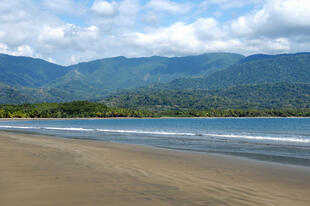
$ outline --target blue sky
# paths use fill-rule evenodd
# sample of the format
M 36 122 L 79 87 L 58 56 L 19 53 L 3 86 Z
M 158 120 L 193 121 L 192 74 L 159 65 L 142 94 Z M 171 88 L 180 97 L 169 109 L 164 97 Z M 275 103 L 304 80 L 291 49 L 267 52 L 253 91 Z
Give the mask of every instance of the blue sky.
M 116 56 L 136 57 L 157 55 L 164 56 L 180 56 L 193 55 L 210 52 L 234 52 L 246 55 L 257 53 L 268 53 L 268 54 L 309 51 L 310 41 L 310 0 L 198 0 L 194 1 L 182 0 L 55 0 L 0 0 L 0 53 L 15 55 L 21 55 L 42 58 L 49 61 L 64 65 L 74 64 L 83 61 Z

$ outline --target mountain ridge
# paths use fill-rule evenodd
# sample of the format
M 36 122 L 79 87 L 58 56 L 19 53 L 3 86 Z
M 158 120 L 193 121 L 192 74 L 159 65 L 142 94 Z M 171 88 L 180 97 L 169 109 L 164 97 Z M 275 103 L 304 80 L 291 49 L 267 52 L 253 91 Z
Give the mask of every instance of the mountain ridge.
M 161 57 L 157 56 L 136 58 L 114 57 L 90 61 L 64 67 L 56 64 L 50 64 L 43 60 L 25 57 L 17 58 L 18 61 L 3 62 L 3 56 L 16 59 L 12 56 L 0 55 L 0 71 L 4 71 L 0 75 L 0 103 L 17 103 L 62 102 L 78 100 L 92 100 L 101 101 L 113 106 L 130 107 L 141 109 L 188 109 L 192 108 L 201 109 L 214 108 L 218 109 L 241 108 L 308 108 L 310 104 L 309 92 L 310 76 L 310 53 L 304 53 L 269 55 L 257 54 L 246 57 L 239 54 L 229 53 L 213 53 L 184 57 Z M 56 74 L 49 76 L 47 71 L 56 68 Z M 34 71 L 38 71 L 38 76 L 30 76 Z M 32 67 L 24 68 L 31 63 L 35 63 Z M 10 74 L 10 65 L 14 66 Z M 44 65 L 48 65 L 45 69 Z
M 98 98 L 111 92 L 127 88 L 135 88 L 161 82 L 165 83 L 178 78 L 196 76 L 202 76 L 211 71 L 224 69 L 233 64 L 240 61 L 244 56 L 232 53 L 211 53 L 194 56 L 169 58 L 156 56 L 152 57 L 133 58 L 119 57 L 105 58 L 63 67 L 40 59 L 27 57 L 18 57 L 7 55 L 0 55 L 0 82 L 15 88 L 17 90 L 21 88 L 43 89 L 46 94 L 50 96 L 51 90 L 63 91 L 69 95 L 67 99 L 61 95 L 58 101 L 64 101 L 71 100 L 70 95 L 77 99 L 89 99 Z M 46 101 L 51 101 L 48 97 Z
M 242 62 L 235 64 L 224 70 L 215 72 L 206 77 L 194 78 L 182 78 L 174 80 L 167 84 L 157 85 L 167 89 L 203 88 L 214 89 L 239 85 L 258 84 L 282 82 L 303 82 L 305 83 L 310 82 L 310 53 L 296 53 L 298 54 L 276 56 L 275 58 L 269 58 L 242 63 Z

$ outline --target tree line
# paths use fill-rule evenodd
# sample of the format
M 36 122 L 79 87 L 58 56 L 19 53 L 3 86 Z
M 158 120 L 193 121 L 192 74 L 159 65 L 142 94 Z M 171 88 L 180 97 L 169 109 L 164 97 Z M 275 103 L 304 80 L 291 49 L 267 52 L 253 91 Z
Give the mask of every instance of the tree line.
M 109 107 L 105 104 L 85 101 L 72 101 L 74 102 L 62 103 L 51 103 L 29 104 L 21 104 L 17 105 L 13 104 L 4 104 L 0 105 L 0 118 L 100 118 L 123 117 L 133 117 L 137 118 L 150 117 L 223 117 L 310 117 L 310 109 L 261 109 L 263 110 L 255 109 L 224 109 L 220 110 L 216 109 L 200 110 L 194 110 L 186 109 L 182 110 L 178 109 L 173 109 L 162 111 L 139 110 L 113 107 Z

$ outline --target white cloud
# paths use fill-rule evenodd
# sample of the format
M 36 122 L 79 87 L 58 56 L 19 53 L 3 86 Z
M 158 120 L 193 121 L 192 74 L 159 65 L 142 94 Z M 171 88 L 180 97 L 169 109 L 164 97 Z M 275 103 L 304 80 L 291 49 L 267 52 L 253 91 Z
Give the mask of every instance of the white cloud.
M 130 57 L 159 55 L 164 56 L 180 56 L 210 52 L 236 52 L 245 54 L 262 53 L 279 53 L 284 52 L 307 51 L 310 47 L 310 6 L 310 0 L 264 0 L 262 6 L 251 11 L 246 14 L 224 22 L 209 16 L 193 15 L 189 12 L 201 5 L 192 1 L 185 3 L 169 0 L 150 0 L 143 6 L 139 0 L 101 1 L 97 0 L 89 7 L 79 1 L 67 0 L 45 1 L 41 2 L 29 0 L 0 0 L 0 52 L 15 55 L 23 55 L 43 58 L 61 64 L 68 64 L 100 58 L 123 55 Z M 242 7 L 241 3 L 247 4 L 245 0 L 210 0 L 205 2 L 219 5 L 223 9 Z M 85 21 L 80 24 L 70 24 L 61 18 L 64 15 L 78 16 Z M 223 16 L 230 11 L 213 11 L 209 12 L 210 15 Z M 81 8 L 82 13 L 75 13 L 69 8 Z M 161 20 L 166 20 L 165 24 L 161 24 Z M 46 9 L 40 8 L 44 4 Z M 235 5 L 228 6 L 230 2 Z M 187 21 L 187 16 L 192 19 Z
M 20 0 L 14 1 L 4 0 L 0 2 L 0 28 L 2 35 L 0 35 L 0 43 L 7 45 L 7 53 L 14 54 L 24 53 L 28 55 L 32 55 L 34 53 L 29 51 L 25 53 L 25 49 L 22 45 L 27 45 L 32 48 L 33 40 L 38 31 L 40 31 L 40 27 L 44 21 L 49 21 L 53 22 L 53 18 L 49 17 L 43 13 L 40 13 L 38 9 L 33 6 L 31 1 L 27 0 Z
M 42 5 L 46 8 L 54 12 L 58 13 L 62 13 L 69 14 L 67 13 L 74 14 L 81 14 L 86 11 L 86 10 L 83 4 L 75 1 L 73 0 L 43 0 Z
M 91 26 L 80 27 L 75 25 L 65 23 L 51 13 L 49 13 L 40 9 L 39 5 L 35 5 L 31 0 L 18 0 L 14 1 L 4 0 L 0 2 L 0 52 L 1 52 L 13 55 L 22 55 L 42 58 L 46 59 L 53 58 L 57 63 L 64 64 L 69 64 L 68 57 L 71 53 L 86 52 L 95 48 L 95 42 L 99 40 L 100 32 L 99 28 L 93 25 Z
M 6 44 L 0 43 L 0 53 L 3 53 L 16 56 L 29 56 L 33 57 L 34 55 L 34 53 L 32 49 L 29 45 L 23 45 L 19 46 L 15 49 L 14 50 L 10 49 L 9 48 Z
M 219 17 L 223 15 L 223 13 L 219 11 L 217 11 L 213 13 L 214 16 L 218 18 Z
M 95 46 L 99 40 L 100 35 L 100 31 L 96 26 L 84 27 L 79 27 L 71 24 L 67 24 L 59 27 L 52 27 L 46 26 L 40 34 L 38 38 L 38 48 L 41 52 L 47 56 L 51 55 L 56 52 L 61 52 L 62 55 L 68 58 L 76 53 L 83 52 L 90 50 L 95 48 Z
M 251 27 L 249 27 L 247 18 L 244 16 L 239 17 L 237 20 L 236 20 L 232 22 L 231 27 L 234 34 L 236 34 L 236 36 L 245 36 L 250 34 L 254 32 L 253 31 Z
M 261 0 L 206 0 L 201 3 L 201 6 L 208 7 L 212 5 L 217 5 L 220 9 L 225 10 L 237 8 L 241 8 L 245 6 L 250 4 L 262 2 Z
M 143 22 L 147 24 L 148 25 L 158 25 L 160 21 L 160 19 L 159 15 L 154 12 L 148 12 L 145 16 L 144 14 L 143 21 Z
M 284 51 L 288 51 L 290 48 L 290 44 L 288 40 L 284 38 L 277 38 L 277 39 L 270 41 L 269 39 L 268 44 L 268 49 L 270 50 L 275 49 L 273 50 Z
M 213 18 L 201 18 L 197 20 L 193 25 L 195 33 L 196 36 L 201 40 L 209 40 L 223 38 L 226 34 L 222 27 L 221 29 L 217 21 Z
M 32 48 L 28 45 L 22 45 L 18 47 L 17 48 L 17 49 L 15 53 L 13 53 L 14 55 L 23 56 L 33 56 L 33 52 Z
M 188 12 L 191 10 L 192 4 L 190 3 L 177 3 L 172 1 L 166 0 L 151 0 L 147 3 L 146 7 L 155 11 L 172 13 L 173 14 L 183 14 Z
M 138 16 L 140 9 L 140 5 L 138 0 L 123 0 L 118 2 L 117 3 L 117 11 L 114 16 L 109 16 L 99 15 L 94 12 L 88 16 L 87 21 L 86 19 L 87 24 L 94 25 L 95 25 L 99 28 L 101 32 L 105 37 L 108 35 L 117 35 L 121 33 L 122 34 L 125 32 L 131 31 L 135 29 L 138 22 L 137 16 Z M 109 3 L 113 5 L 113 2 Z
M 180 22 L 172 25 L 166 28 L 161 28 L 155 31 L 152 31 L 148 33 L 136 33 L 134 38 L 136 44 L 138 48 L 144 48 L 146 52 L 153 55 L 157 55 L 159 54 L 167 56 L 180 56 L 192 54 L 197 54 L 205 52 L 218 51 L 223 51 L 230 48 L 230 46 L 235 46 L 236 43 L 232 40 L 228 40 L 224 38 L 224 32 L 223 35 L 221 29 L 217 27 L 217 23 L 215 19 L 210 18 L 204 19 L 202 18 L 191 24 L 185 24 Z
M 273 38 L 280 37 L 286 37 L 298 35 L 310 35 L 310 1 L 306 0 L 270 0 L 265 4 L 263 8 L 252 13 L 246 16 L 242 16 L 240 17 L 232 23 L 232 28 L 233 32 L 237 35 L 244 35 L 273 37 Z
M 119 14 L 116 20 L 117 24 L 117 25 L 121 25 L 125 27 L 127 26 L 131 26 L 136 24 L 137 19 L 136 19 L 138 14 L 140 11 L 140 7 L 139 0 L 122 0 L 124 1 L 120 1 L 119 10 Z
M 8 53 L 8 46 L 6 44 L 2 43 L 0 43 L 0 53 Z
M 95 1 L 92 6 L 91 9 L 98 15 L 106 17 L 112 17 L 114 16 L 118 13 L 119 5 L 118 3 L 114 1 L 110 3 L 111 2 L 99 0 L 95 0 Z
M 245 17 L 241 17 L 234 21 L 220 24 L 215 18 L 198 18 L 194 23 L 187 24 L 180 22 L 167 27 L 161 28 L 144 33 L 138 32 L 134 38 L 138 49 L 143 48 L 145 53 L 156 55 L 164 55 L 169 56 L 178 55 L 180 56 L 185 55 L 219 51 L 226 52 L 237 52 L 247 54 L 251 54 L 259 52 L 278 53 L 291 51 L 292 45 L 292 40 L 287 37 L 279 35 L 274 36 L 267 32 L 266 35 L 256 34 L 257 30 L 255 29 L 265 23 L 265 11 L 259 10 Z M 248 20 L 252 20 L 250 24 Z

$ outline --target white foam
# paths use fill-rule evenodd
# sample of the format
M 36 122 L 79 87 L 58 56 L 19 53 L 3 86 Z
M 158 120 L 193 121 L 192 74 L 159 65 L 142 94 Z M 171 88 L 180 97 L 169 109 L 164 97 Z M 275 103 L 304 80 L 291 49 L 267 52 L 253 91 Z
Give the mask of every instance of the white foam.
M 9 126 L 5 125 L 7 126 L 0 126 L 0 128 L 16 129 L 40 129 L 40 127 L 33 127 L 19 126 Z
M 159 135 L 164 135 L 185 136 L 201 136 L 216 137 L 227 138 L 227 139 L 231 138 L 240 139 L 261 140 L 273 141 L 284 142 L 308 143 L 310 143 L 310 139 L 306 139 L 303 137 L 280 137 L 260 136 L 246 135 L 224 134 L 210 134 L 212 133 L 205 134 L 189 133 L 179 132 L 159 131 L 155 131 L 133 130 L 129 130 L 107 129 L 99 129 L 79 128 L 75 128 L 69 127 L 71 128 L 61 127 L 39 127 L 23 126 L 1 125 L 0 128 L 11 129 L 35 129 L 39 130 L 40 129 L 51 130 L 72 131 L 94 132 L 95 131 L 99 132 L 116 133 L 140 134 Z
M 71 131 L 94 131 L 94 129 L 77 128 L 69 128 L 53 127 L 37 127 L 21 126 L 12 126 L 6 125 L 4 126 L 0 126 L 0 128 L 15 129 L 39 129 L 54 130 Z
M 42 129 L 51 130 L 55 130 L 70 131 L 94 131 L 94 129 L 79 128 L 68 128 L 54 127 L 42 127 Z
M 287 142 L 291 142 L 306 143 L 310 143 L 310 139 L 299 138 L 285 137 L 275 137 L 263 136 L 259 136 L 241 135 L 223 134 L 202 134 L 205 136 L 219 137 L 228 138 L 235 138 L 244 139 L 261 140 L 278 141 Z
M 151 131 L 135 130 L 119 130 L 103 129 L 95 129 L 98 131 L 103 132 L 120 133 L 126 133 L 141 134 L 145 134 L 162 135 L 172 135 L 189 136 L 196 136 L 196 134 L 192 133 L 179 133 L 173 132 L 157 131 Z

